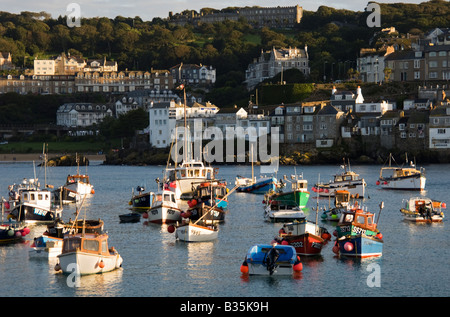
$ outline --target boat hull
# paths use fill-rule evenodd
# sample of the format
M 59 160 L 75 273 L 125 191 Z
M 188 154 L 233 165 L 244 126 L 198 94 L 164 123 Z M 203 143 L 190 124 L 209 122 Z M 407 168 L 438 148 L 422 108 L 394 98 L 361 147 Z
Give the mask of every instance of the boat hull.
M 388 179 L 388 178 L 379 180 L 381 188 L 384 189 L 409 190 L 418 190 L 420 191 L 425 189 L 426 179 L 423 175 L 419 176 L 417 175 L 413 175 L 415 176 Z
M 276 246 L 260 244 L 250 248 L 246 255 L 245 262 L 248 266 L 248 275 L 292 275 L 294 272 L 294 265 L 298 263 L 297 255 L 294 247 L 285 245 L 274 245 Z M 274 256 L 273 251 L 276 251 L 277 255 Z
M 337 240 L 337 243 L 339 247 L 339 254 L 343 256 L 361 258 L 378 257 L 382 256 L 383 241 L 374 237 L 369 237 L 361 235 L 357 235 L 359 236 L 342 237 Z
M 147 210 L 151 207 L 153 196 L 154 198 L 153 193 L 149 192 L 133 196 L 131 200 L 130 199 L 130 203 L 133 209 L 140 210 L 140 209 Z
M 155 207 L 151 208 L 147 211 L 148 216 L 147 221 L 153 223 L 163 224 L 170 223 L 174 223 L 181 220 L 181 216 L 182 210 L 178 209 L 179 208 L 170 207 L 162 205 L 162 206 Z
M 58 256 L 62 251 L 63 239 L 61 238 L 51 237 L 44 235 L 34 239 L 34 242 L 29 252 L 29 256 L 33 258 L 54 258 Z
M 302 210 L 290 209 L 273 210 L 272 211 L 271 206 L 266 206 L 265 209 L 264 217 L 266 221 L 275 223 L 278 222 L 286 222 L 301 221 L 305 219 L 305 215 Z
M 197 225 L 193 224 L 190 224 L 176 228 L 175 234 L 176 238 L 182 241 L 191 242 L 203 242 L 216 240 L 218 237 L 218 229 L 215 229 L 207 227 Z
M 122 263 L 122 259 L 120 255 L 116 253 L 116 254 L 108 256 L 88 253 L 79 251 L 75 251 L 77 252 L 72 252 L 58 255 L 59 264 L 63 273 L 68 274 L 77 272 L 81 275 L 85 275 L 103 273 L 107 272 L 112 271 L 121 267 Z M 103 267 L 101 267 L 101 262 L 103 262 Z
M 400 210 L 404 216 L 404 220 L 411 222 L 425 223 L 438 222 L 442 222 L 444 218 L 444 217 L 443 213 L 430 215 L 431 216 L 421 215 L 420 214 L 415 212 L 411 212 L 403 208 Z
M 276 193 L 267 197 L 267 199 L 277 202 L 279 204 L 281 204 L 289 206 L 296 206 L 300 208 L 302 208 L 306 207 L 310 197 L 310 193 L 307 191 L 292 191 L 288 192 L 284 192 Z
M 136 213 L 128 213 L 130 214 L 119 215 L 120 222 L 123 223 L 135 223 L 140 221 L 141 215 Z
M 318 236 L 310 233 L 305 233 L 305 234 L 294 236 L 286 236 L 282 239 L 287 242 L 289 245 L 293 246 L 298 254 L 307 256 L 318 255 L 320 254 L 325 242 L 325 240 Z
M 16 206 L 15 209 L 10 212 L 10 214 L 17 218 L 20 211 L 21 213 L 19 219 L 23 220 L 27 223 L 35 223 L 48 224 L 53 223 L 55 219 L 60 218 L 62 213 L 62 208 L 56 208 L 50 210 L 40 206 L 33 205 L 33 204 L 24 203 Z
M 359 181 L 356 183 L 346 184 L 332 183 L 324 185 L 316 185 L 317 191 L 320 197 L 334 197 L 337 191 L 342 191 L 344 190 L 350 193 L 351 197 L 358 198 L 365 198 L 365 181 Z
M 25 227 L 24 223 L 22 222 L 10 221 L 12 222 L 2 222 L 0 226 L 0 244 L 9 244 L 18 242 L 22 240 L 24 235 L 26 235 L 23 231 Z
M 255 183 L 250 185 L 245 186 L 241 186 L 236 189 L 236 191 L 257 194 L 264 194 L 270 191 L 275 191 L 276 189 L 276 184 L 277 182 L 275 178 L 260 178 L 262 179 L 257 179 Z

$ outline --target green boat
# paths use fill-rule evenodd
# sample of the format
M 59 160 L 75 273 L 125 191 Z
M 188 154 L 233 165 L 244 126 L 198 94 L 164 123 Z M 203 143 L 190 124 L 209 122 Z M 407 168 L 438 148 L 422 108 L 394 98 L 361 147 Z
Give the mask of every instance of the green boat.
M 309 200 L 310 194 L 307 188 L 307 181 L 302 179 L 300 180 L 298 179 L 293 182 L 290 190 L 283 190 L 275 192 L 276 191 L 271 191 L 265 194 L 265 198 L 263 203 L 270 204 L 276 204 L 284 206 L 304 208 Z

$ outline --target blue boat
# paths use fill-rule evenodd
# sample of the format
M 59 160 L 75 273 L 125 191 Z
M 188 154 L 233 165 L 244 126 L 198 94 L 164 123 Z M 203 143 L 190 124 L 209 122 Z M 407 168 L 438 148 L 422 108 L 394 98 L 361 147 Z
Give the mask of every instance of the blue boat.
M 335 244 L 333 248 L 333 252 L 339 255 L 361 258 L 374 257 L 382 256 L 383 238 L 374 220 L 374 214 L 369 212 L 365 212 L 361 209 L 343 211 L 337 225 L 335 234 L 337 237 Z M 383 207 L 381 203 L 380 208 L 380 214 Z
M 339 246 L 339 251 L 341 255 L 362 258 L 373 257 L 377 257 L 382 255 L 383 241 L 375 237 L 369 237 L 361 235 L 346 237 L 342 239 L 338 239 L 337 242 Z
M 237 189 L 238 192 L 244 192 L 258 194 L 264 194 L 270 191 L 275 191 L 277 187 L 277 179 L 273 177 L 268 177 L 256 179 L 257 178 L 245 178 L 238 176 L 236 179 L 236 185 L 240 185 Z
M 302 270 L 302 265 L 294 247 L 290 245 L 281 245 L 274 243 L 273 245 L 267 244 L 258 244 L 251 247 L 248 251 L 245 259 L 241 267 L 241 272 L 252 275 L 289 275 Z

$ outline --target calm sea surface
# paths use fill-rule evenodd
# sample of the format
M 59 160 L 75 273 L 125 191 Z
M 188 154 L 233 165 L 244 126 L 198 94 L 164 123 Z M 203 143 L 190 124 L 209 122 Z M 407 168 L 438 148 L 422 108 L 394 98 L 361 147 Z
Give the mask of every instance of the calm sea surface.
M 303 271 L 299 277 L 252 276 L 245 278 L 241 276 L 240 267 L 247 251 L 255 243 L 270 243 L 282 225 L 264 222 L 262 196 L 243 193 L 233 193 L 229 199 L 229 212 L 226 216 L 226 222 L 220 225 L 219 239 L 213 242 L 187 243 L 175 240 L 175 236 L 167 231 L 167 225 L 148 224 L 142 218 L 140 223 L 126 224 L 119 222 L 119 215 L 130 212 L 128 203 L 132 189 L 139 185 L 145 185 L 147 189 L 156 189 L 155 177 L 162 178 L 163 166 L 140 167 L 126 166 L 105 166 L 98 162 L 91 162 L 89 168 L 79 168 L 88 174 L 95 187 L 95 194 L 85 203 L 87 218 L 104 220 L 109 236 L 109 244 L 117 249 L 123 258 L 123 268 L 106 274 L 82 276 L 79 287 L 68 287 L 67 276 L 54 272 L 55 260 L 29 259 L 28 252 L 31 240 L 45 231 L 45 226 L 33 226 L 24 243 L 0 247 L 0 292 L 1 296 L 28 297 L 81 297 L 94 296 L 117 297 L 291 297 L 317 297 L 340 296 L 385 297 L 450 296 L 450 232 L 448 218 L 439 224 L 413 224 L 404 222 L 400 210 L 402 200 L 411 196 L 420 195 L 450 203 L 450 165 L 425 165 L 427 178 L 426 191 L 422 193 L 381 190 L 375 185 L 381 166 L 352 166 L 352 170 L 360 174 L 368 184 L 367 190 L 370 197 L 363 202 L 369 211 L 379 213 L 378 206 L 382 200 L 386 204 L 380 216 L 379 227 L 384 237 L 383 257 L 375 259 L 358 260 L 336 258 L 332 251 L 332 242 L 325 246 L 320 257 L 312 258 L 302 257 Z M 8 185 L 19 182 L 24 178 L 34 178 L 33 162 L 0 163 L 0 195 L 6 197 Z M 328 181 L 336 173 L 341 171 L 339 166 L 297 166 L 295 171 L 309 181 L 309 190 L 318 179 Z M 228 181 L 229 187 L 233 186 L 236 175 L 251 175 L 251 168 L 247 166 L 219 166 L 219 177 Z M 76 167 L 52 167 L 47 169 L 47 183 L 57 186 L 62 185 L 68 173 L 76 173 Z M 315 220 L 316 194 L 311 191 L 307 215 L 310 220 Z M 63 220 L 74 218 L 74 205 L 64 207 Z M 279 167 L 278 176 L 295 174 L 294 167 Z M 36 167 L 36 174 L 43 185 L 45 175 L 43 169 Z M 328 206 L 328 198 L 319 198 L 319 207 Z M 321 222 L 331 232 L 335 231 L 331 223 Z M 373 286 L 373 281 L 380 281 L 379 285 Z M 378 271 L 379 280 L 373 279 Z

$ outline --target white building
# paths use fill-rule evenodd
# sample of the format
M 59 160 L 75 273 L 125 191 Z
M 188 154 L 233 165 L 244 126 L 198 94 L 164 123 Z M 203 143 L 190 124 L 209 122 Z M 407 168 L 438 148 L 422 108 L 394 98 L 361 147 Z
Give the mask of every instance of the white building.
M 57 125 L 76 128 L 85 127 L 90 127 L 95 124 L 99 124 L 105 117 L 113 115 L 113 111 L 109 105 L 102 104 L 82 103 L 66 103 L 59 107 L 57 111 Z
M 450 149 L 450 106 L 439 106 L 431 110 L 429 118 L 429 149 Z
M 265 52 L 261 50 L 261 56 L 257 59 L 255 59 L 253 63 L 249 65 L 246 71 L 246 78 L 245 82 L 248 90 L 252 90 L 257 85 L 261 82 L 289 69 L 295 68 L 299 70 L 307 77 L 310 73 L 308 50 L 306 45 L 304 49 L 294 48 L 284 48 L 276 49 L 274 48 L 270 51 Z

